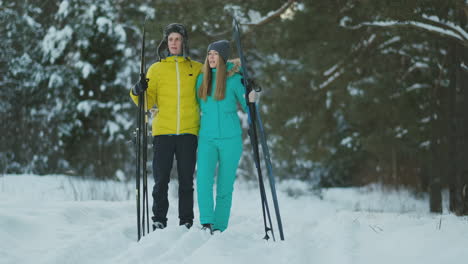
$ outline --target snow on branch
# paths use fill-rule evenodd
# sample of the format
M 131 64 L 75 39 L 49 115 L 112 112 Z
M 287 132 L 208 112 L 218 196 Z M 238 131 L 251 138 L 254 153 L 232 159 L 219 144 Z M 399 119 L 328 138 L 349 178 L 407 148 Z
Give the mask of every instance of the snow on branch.
M 260 17 L 257 13 L 259 12 L 252 12 L 256 15 L 249 14 L 251 15 L 250 21 L 247 19 L 242 19 L 243 14 L 240 10 L 240 7 L 232 5 L 226 5 L 225 8 L 231 15 L 237 18 L 241 26 L 246 26 L 249 28 L 244 33 L 244 35 L 251 33 L 258 27 L 266 24 L 270 22 L 276 18 L 281 16 L 289 12 L 295 12 L 291 10 L 294 3 L 297 3 L 297 0 L 289 0 L 280 7 L 280 8 L 275 11 L 270 11 L 266 17 Z M 205 33 L 208 37 L 213 38 L 218 38 L 225 35 L 229 34 L 232 30 L 230 29 L 224 31 L 218 32 L 212 32 L 214 33 L 207 32 Z M 253 15 L 256 18 L 252 18 Z
M 251 28 L 245 33 L 250 33 L 248 32 L 252 31 L 252 27 L 257 27 L 268 23 L 277 17 L 281 16 L 284 13 L 297 1 L 295 0 L 288 0 L 287 2 L 282 5 L 279 9 L 273 12 L 270 12 L 267 16 L 262 18 L 255 23 L 244 24 L 247 25 Z
M 431 32 L 439 34 L 443 36 L 448 37 L 455 39 L 465 46 L 468 46 L 468 36 L 467 32 L 460 27 L 452 23 L 444 23 L 437 17 L 433 16 L 429 16 L 423 15 L 425 22 L 413 21 L 397 21 L 393 20 L 385 21 L 380 21 L 364 22 L 359 24 L 355 26 L 344 26 L 352 29 L 357 29 L 366 26 L 388 27 L 399 26 L 407 26 L 425 30 Z
M 449 29 L 457 33 L 466 41 L 468 40 L 468 33 L 462 28 L 460 26 L 448 21 L 442 21 L 439 17 L 435 16 L 430 16 L 423 14 L 423 18 L 427 21 L 429 21 L 435 24 Z
M 460 65 L 462 69 L 466 71 L 467 73 L 468 71 L 468 66 L 462 62 Z
M 339 69 L 339 70 L 334 72 L 332 76 L 331 76 L 317 87 L 319 87 L 319 89 L 322 89 L 326 87 L 331 83 L 337 79 L 345 72 L 343 68 Z
M 365 52 L 371 45 L 375 45 L 377 42 L 377 34 L 373 34 L 367 39 L 363 40 L 360 44 L 353 48 L 349 56 L 343 60 L 337 63 L 333 66 L 324 72 L 323 71 L 323 76 L 328 77 L 325 81 L 318 85 L 318 88 L 321 89 L 325 88 L 328 86 L 346 72 L 347 69 L 355 67 L 353 66 L 358 57 L 362 57 Z

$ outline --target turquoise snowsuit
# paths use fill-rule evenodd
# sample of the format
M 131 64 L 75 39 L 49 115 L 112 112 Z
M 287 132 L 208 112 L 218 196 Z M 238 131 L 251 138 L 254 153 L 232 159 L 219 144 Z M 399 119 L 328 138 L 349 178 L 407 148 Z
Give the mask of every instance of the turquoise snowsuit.
M 201 114 L 197 159 L 197 190 L 201 224 L 213 224 L 213 229 L 218 229 L 223 231 L 227 228 L 229 219 L 232 200 L 232 195 L 236 173 L 242 150 L 242 131 L 239 118 L 237 114 L 238 102 L 246 112 L 247 107 L 245 97 L 245 89 L 241 81 L 242 76 L 238 72 L 240 67 L 228 61 L 226 66 L 228 72 L 226 86 L 225 98 L 219 101 L 215 100 L 211 95 L 207 96 L 206 101 L 197 97 L 199 103 Z M 213 193 L 214 178 L 217 164 L 218 166 L 218 172 L 216 194 L 216 204 L 214 204 Z M 214 95 L 216 84 L 216 69 L 212 69 L 212 95 Z M 203 80 L 203 74 L 199 74 L 196 87 L 198 92 Z

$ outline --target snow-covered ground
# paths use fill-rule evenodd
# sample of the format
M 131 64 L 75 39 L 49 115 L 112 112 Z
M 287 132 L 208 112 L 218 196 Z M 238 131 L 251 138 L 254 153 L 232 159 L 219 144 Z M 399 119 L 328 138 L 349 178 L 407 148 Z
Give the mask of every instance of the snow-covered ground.
M 386 264 L 419 263 L 430 264 L 465 263 L 468 258 L 468 218 L 454 216 L 446 211 L 441 215 L 429 214 L 427 197 L 415 198 L 407 191 L 384 191 L 378 185 L 361 188 L 323 190 L 320 195 L 313 194 L 305 184 L 293 181 L 282 182 L 278 187 L 278 194 L 284 226 L 285 241 L 265 241 L 258 189 L 253 183 L 236 183 L 230 226 L 224 233 L 211 236 L 196 226 L 190 230 L 177 226 L 177 182 L 171 183 L 170 192 L 169 227 L 161 231 L 153 232 L 136 242 L 136 213 L 133 183 L 99 182 L 61 176 L 7 175 L 0 178 L 0 264 L 31 263 L 35 264 L 50 263 L 100 263 L 166 263 L 214 264 L 227 263 L 314 263 L 333 264 L 359 263 Z M 194 213 L 198 215 L 197 206 Z

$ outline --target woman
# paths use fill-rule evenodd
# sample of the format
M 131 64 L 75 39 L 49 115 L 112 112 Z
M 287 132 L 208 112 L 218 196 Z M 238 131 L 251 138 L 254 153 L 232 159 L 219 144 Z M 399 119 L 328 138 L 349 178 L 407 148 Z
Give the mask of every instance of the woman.
M 200 214 L 200 221 L 204 230 L 215 231 L 223 231 L 227 228 L 232 201 L 232 195 L 236 172 L 242 151 L 242 131 L 237 113 L 238 103 L 246 112 L 245 88 L 242 83 L 241 79 L 239 62 L 226 62 L 229 55 L 229 41 L 222 40 L 209 44 L 208 49 L 208 54 L 201 73 L 198 77 L 197 84 L 197 99 L 200 107 L 201 117 L 197 158 L 197 184 L 198 202 Z M 215 171 L 218 164 L 218 169 L 216 193 L 216 204 L 213 198 L 213 190 Z M 249 102 L 255 102 L 256 93 L 252 91 L 249 95 Z

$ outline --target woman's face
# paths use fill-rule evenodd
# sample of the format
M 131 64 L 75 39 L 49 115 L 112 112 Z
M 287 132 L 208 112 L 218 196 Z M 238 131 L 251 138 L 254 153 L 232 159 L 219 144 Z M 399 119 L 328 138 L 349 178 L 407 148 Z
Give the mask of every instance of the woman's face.
M 180 55 L 182 52 L 182 44 L 183 38 L 181 34 L 174 32 L 172 33 L 170 33 L 168 37 L 168 46 L 169 50 L 172 55 Z
M 210 68 L 216 68 L 218 65 L 219 60 L 219 56 L 218 52 L 214 50 L 210 50 L 208 53 L 208 60 Z

